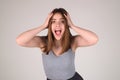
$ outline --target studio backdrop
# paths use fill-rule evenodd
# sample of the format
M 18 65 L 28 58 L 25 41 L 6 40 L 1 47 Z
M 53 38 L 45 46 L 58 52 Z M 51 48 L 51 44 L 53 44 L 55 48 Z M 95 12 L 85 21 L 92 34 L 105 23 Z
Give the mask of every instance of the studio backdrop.
M 29 48 L 18 46 L 16 43 L 16 37 L 21 33 L 29 29 L 37 27 L 41 25 L 45 20 L 47 16 L 50 12 L 52 9 L 61 7 L 66 9 L 69 13 L 74 24 L 80 27 L 91 30 L 97 34 L 99 38 L 99 42 L 96 45 L 87 47 L 81 47 L 77 49 L 75 59 L 76 71 L 79 72 L 82 77 L 86 80 L 120 80 L 120 35 L 119 37 L 120 31 L 120 1 L 118 0 L 0 0 L 0 80 L 46 80 L 46 77 L 43 68 L 41 54 L 43 53 L 37 48 Z M 47 30 L 43 30 L 39 35 L 45 35 L 47 34 Z M 76 35 L 76 33 L 75 32 L 71 30 L 72 34 Z

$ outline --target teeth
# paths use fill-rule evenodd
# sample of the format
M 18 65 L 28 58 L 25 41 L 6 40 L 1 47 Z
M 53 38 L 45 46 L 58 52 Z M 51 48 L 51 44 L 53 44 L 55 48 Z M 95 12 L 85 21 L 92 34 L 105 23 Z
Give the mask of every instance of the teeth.
M 61 32 L 61 30 L 55 30 L 56 33 L 58 31 Z
M 58 36 L 59 34 L 60 36 L 61 30 L 55 30 L 55 32 Z

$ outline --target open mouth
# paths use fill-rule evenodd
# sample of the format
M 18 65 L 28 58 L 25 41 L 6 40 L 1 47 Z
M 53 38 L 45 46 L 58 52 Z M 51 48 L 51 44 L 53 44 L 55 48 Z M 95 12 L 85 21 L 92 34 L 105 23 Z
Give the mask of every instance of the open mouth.
M 60 35 L 62 31 L 60 30 L 55 30 L 55 34 L 58 35 Z

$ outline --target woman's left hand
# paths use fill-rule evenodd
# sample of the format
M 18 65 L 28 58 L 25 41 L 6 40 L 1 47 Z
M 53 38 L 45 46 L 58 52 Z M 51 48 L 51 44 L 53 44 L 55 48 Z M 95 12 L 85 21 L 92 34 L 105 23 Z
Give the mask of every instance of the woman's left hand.
M 69 27 L 71 28 L 75 25 L 72 23 L 72 21 L 69 14 L 65 15 L 64 13 L 64 15 L 66 18 L 68 22 Z

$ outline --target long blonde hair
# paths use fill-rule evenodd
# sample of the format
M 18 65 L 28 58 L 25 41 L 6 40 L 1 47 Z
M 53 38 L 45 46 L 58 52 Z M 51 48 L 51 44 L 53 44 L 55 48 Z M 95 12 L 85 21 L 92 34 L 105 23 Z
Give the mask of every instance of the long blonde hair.
M 53 15 L 49 21 L 48 28 L 48 33 L 46 38 L 47 42 L 46 40 L 46 45 L 44 45 L 44 50 L 42 51 L 48 54 L 50 50 L 52 50 L 53 45 L 54 47 L 54 41 L 55 39 L 51 29 L 51 23 L 52 25 L 51 20 L 54 15 L 54 14 L 59 13 L 62 15 L 65 20 L 65 31 L 62 37 L 61 46 L 62 44 L 62 52 L 60 53 L 63 53 L 67 51 L 71 46 L 71 38 L 72 36 L 70 32 L 67 20 L 64 15 L 64 14 L 67 15 L 67 11 L 65 9 L 61 8 L 56 8 L 52 11 Z

